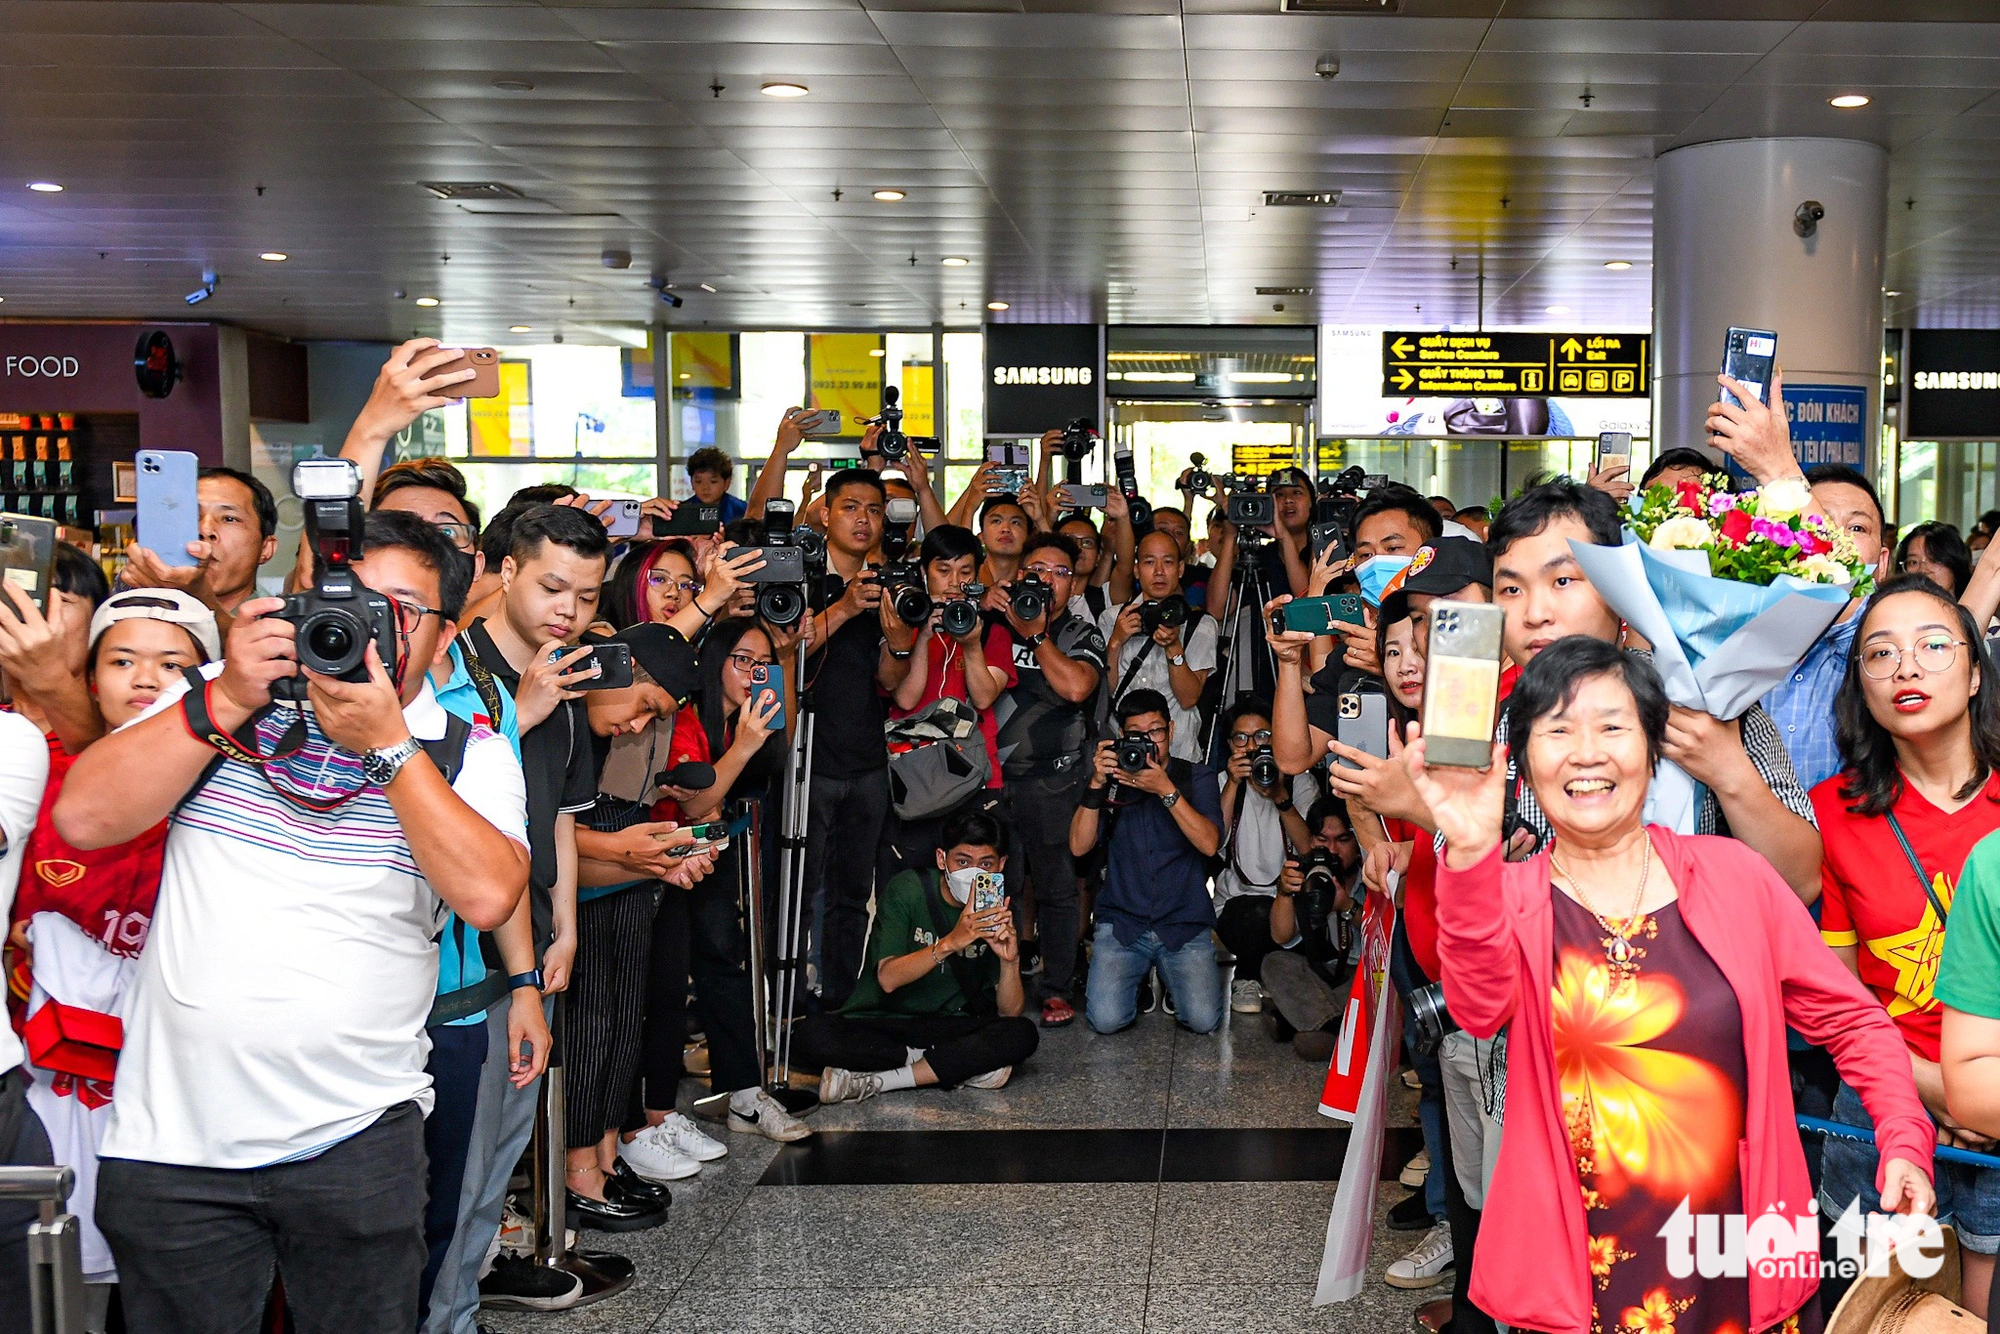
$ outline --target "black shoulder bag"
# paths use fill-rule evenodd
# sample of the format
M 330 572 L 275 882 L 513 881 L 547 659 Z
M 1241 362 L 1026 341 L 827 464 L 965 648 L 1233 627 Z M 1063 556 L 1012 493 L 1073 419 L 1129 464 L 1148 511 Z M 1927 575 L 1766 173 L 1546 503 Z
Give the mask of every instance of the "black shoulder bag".
M 1892 811 L 1885 813 L 1885 818 L 1923 889 L 1925 894 L 1937 916 L 1940 926 L 1946 924 L 1947 912 L 1936 891 L 1933 879 L 1927 875 L 1910 842 Z

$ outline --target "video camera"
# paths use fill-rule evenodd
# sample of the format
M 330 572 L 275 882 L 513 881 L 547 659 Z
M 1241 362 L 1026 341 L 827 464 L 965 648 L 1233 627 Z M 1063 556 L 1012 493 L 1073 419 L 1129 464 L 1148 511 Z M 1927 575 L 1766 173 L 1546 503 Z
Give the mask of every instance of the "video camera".
M 1206 457 L 1201 451 L 1195 451 L 1190 456 L 1191 466 L 1183 475 L 1180 485 L 1182 489 L 1192 491 L 1196 496 L 1206 495 L 1215 484 L 1215 477 L 1206 468 Z
M 1087 457 L 1100 441 L 1101 437 L 1092 424 L 1092 419 L 1086 416 L 1073 419 L 1063 428 L 1059 449 L 1065 460 L 1080 461 Z
M 1253 541 L 1263 536 L 1260 530 L 1276 523 L 1275 496 L 1262 489 L 1256 478 L 1230 474 L 1220 479 L 1227 488 L 1226 511 L 1228 520 L 1239 529 L 1239 537 Z
M 744 576 L 745 582 L 757 584 L 756 615 L 770 626 L 781 629 L 797 624 L 804 616 L 808 603 L 808 586 L 825 574 L 825 540 L 814 530 L 794 526 L 795 506 L 790 500 L 775 497 L 766 503 L 763 521 L 765 544 L 755 549 L 765 558 L 763 568 Z
M 360 497 L 360 476 L 355 464 L 345 459 L 316 458 L 300 461 L 293 470 L 293 490 L 304 504 L 306 534 L 314 553 L 314 584 L 310 590 L 287 595 L 276 617 L 294 624 L 299 674 L 273 682 L 271 693 L 277 700 L 304 701 L 307 691 L 306 669 L 352 682 L 367 681 L 366 646 L 373 641 L 386 670 L 395 675 L 398 665 L 398 626 L 396 610 L 388 598 L 360 583 L 350 566 L 361 554 L 366 512 Z
M 1321 477 L 1317 483 L 1313 520 L 1315 526 L 1332 525 L 1337 531 L 1342 552 L 1352 551 L 1354 520 L 1360 504 L 1360 491 L 1366 487 L 1369 479 L 1362 467 L 1355 465 L 1332 477 Z
M 886 459 L 893 462 L 906 458 L 912 446 L 934 453 L 940 446 L 936 437 L 908 436 L 900 429 L 905 414 L 899 405 L 900 391 L 898 387 L 890 385 L 883 388 L 883 406 L 879 416 L 862 420 L 862 426 L 880 425 L 883 429 L 876 439 L 874 448 Z

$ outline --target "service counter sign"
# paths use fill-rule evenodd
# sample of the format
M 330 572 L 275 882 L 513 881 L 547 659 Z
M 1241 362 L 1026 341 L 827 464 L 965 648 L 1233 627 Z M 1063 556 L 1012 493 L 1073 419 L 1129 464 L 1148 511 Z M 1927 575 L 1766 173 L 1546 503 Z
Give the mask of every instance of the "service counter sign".
M 1098 325 L 987 324 L 984 331 L 986 370 L 984 430 L 989 435 L 1037 435 L 1062 427 L 1075 418 L 1089 417 L 1096 426 L 1103 378 Z
M 2000 441 L 2000 330 L 1915 329 L 1911 330 L 1902 436 L 1906 439 L 1923 441 L 1958 438 Z
M 1512 397 L 1647 397 L 1650 392 L 1650 334 L 1630 333 L 1384 331 L 1382 335 L 1383 396 L 1507 398 Z

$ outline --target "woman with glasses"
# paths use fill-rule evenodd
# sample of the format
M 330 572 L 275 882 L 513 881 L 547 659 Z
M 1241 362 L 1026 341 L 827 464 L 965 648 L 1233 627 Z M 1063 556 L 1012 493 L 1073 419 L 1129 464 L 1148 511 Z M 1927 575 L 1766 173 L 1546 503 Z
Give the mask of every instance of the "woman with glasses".
M 731 601 L 746 585 L 742 575 L 761 567 L 763 558 L 745 553 L 726 560 L 714 543 L 706 543 L 700 548 L 683 538 L 633 543 L 603 586 L 599 604 L 602 616 L 617 631 L 641 623 L 661 623 L 672 627 L 691 643 L 699 645 L 715 618 L 729 614 Z
M 1904 574 L 1881 587 L 1863 610 L 1836 707 L 1838 739 L 1848 767 L 1812 791 L 1824 843 L 1821 932 L 1827 944 L 1873 993 L 1897 1025 L 1938 1143 L 1991 1153 L 1994 1141 L 1961 1125 L 1948 1111 L 1940 1059 L 1942 1009 L 1933 992 L 1954 911 L 1955 886 L 1975 845 L 2000 824 L 2000 679 L 1985 689 L 1992 662 L 1968 612 L 1926 576 Z M 1938 1218 L 1956 1225 L 1963 1254 L 1965 1306 L 1983 1317 L 2000 1237 L 2000 1172 L 1946 1162 L 1937 1171 Z M 1859 1195 L 1865 1210 L 1878 1159 L 1871 1145 L 1829 1137 L 1825 1142 L 1820 1197 L 1824 1217 L 1835 1217 Z M 1833 1119 L 1856 1125 L 1870 1124 L 1853 1089 L 1842 1083 L 1833 1102 Z
M 1924 576 L 1956 598 L 1964 592 L 1972 574 L 1972 554 L 1957 529 L 1951 525 L 1939 522 L 1925 522 L 1915 526 L 1905 535 L 1897 549 L 1896 568 L 1899 573 Z

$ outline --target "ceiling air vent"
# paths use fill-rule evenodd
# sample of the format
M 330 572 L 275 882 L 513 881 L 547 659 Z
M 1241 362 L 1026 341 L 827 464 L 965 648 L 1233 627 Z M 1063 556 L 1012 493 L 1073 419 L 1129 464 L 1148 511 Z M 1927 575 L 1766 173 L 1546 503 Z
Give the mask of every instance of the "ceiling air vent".
M 1256 294 L 1262 296 L 1303 296 L 1313 294 L 1314 290 L 1311 286 L 1259 286 L 1255 288 Z
M 1281 12 L 1311 14 L 1355 14 L 1394 13 L 1399 11 L 1401 0 L 1280 0 Z
M 460 181 L 456 182 L 424 182 L 422 186 L 440 199 L 456 201 L 507 201 L 520 200 L 526 197 L 519 189 L 503 183 L 488 181 Z
M 1268 207 L 1306 207 L 1329 208 L 1337 206 L 1341 197 L 1339 191 L 1265 191 L 1263 195 L 1263 206 Z

